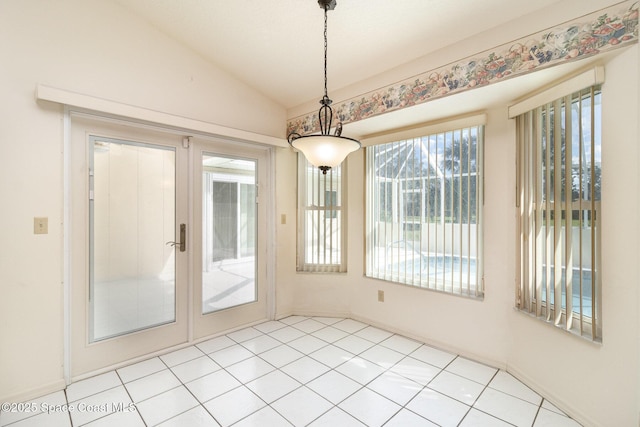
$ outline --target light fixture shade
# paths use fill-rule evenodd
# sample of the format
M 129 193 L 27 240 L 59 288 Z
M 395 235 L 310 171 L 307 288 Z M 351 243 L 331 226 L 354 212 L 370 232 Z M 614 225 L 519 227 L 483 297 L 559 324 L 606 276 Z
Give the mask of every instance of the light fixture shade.
M 307 135 L 295 139 L 290 143 L 294 148 L 300 150 L 311 164 L 319 168 L 333 168 L 341 164 L 348 154 L 357 150 L 361 147 L 360 142 L 354 139 L 340 136 L 328 135 Z
M 327 11 L 335 9 L 337 0 L 316 0 L 324 12 L 324 95 L 320 101 L 321 107 L 318 112 L 318 122 L 320 126 L 320 134 L 303 136 L 296 132 L 291 132 L 288 136 L 287 140 L 292 147 L 302 152 L 308 162 L 322 170 L 323 174 L 342 163 L 348 154 L 359 149 L 361 145 L 359 141 L 351 138 L 341 136 L 343 126 L 341 122 L 336 125 L 334 135 L 330 134 L 333 118 L 333 111 L 331 107 L 332 100 L 328 97 L 327 86 Z

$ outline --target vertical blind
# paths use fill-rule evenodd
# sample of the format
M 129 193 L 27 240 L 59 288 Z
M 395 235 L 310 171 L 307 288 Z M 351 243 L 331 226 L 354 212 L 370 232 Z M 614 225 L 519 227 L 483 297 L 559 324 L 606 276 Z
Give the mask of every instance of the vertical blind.
M 346 197 L 346 161 L 336 167 L 332 168 L 325 174 L 319 169 L 309 163 L 303 155 L 298 154 L 298 209 L 299 215 L 297 263 L 297 270 L 311 272 L 346 272 L 346 210 L 344 204 Z
M 599 85 L 563 97 L 517 116 L 517 141 L 519 232 L 519 277 L 516 295 L 516 305 L 519 309 L 562 328 L 596 340 L 601 340 L 600 313 L 601 309 L 600 264 L 601 160 L 601 94 Z
M 481 259 L 483 125 L 464 128 L 367 147 L 367 259 L 366 272 L 367 276 L 424 288 L 475 297 L 483 295 Z

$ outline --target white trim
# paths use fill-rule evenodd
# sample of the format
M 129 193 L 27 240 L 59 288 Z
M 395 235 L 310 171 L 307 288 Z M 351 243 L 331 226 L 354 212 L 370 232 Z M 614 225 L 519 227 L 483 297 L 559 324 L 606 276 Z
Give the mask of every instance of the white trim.
M 346 317 L 386 331 L 400 335 L 428 346 L 479 362 L 493 368 L 504 370 L 508 370 L 508 366 L 505 361 L 491 357 L 487 357 L 477 352 L 473 351 L 468 348 L 465 348 L 440 340 L 431 339 L 427 333 L 410 331 L 399 327 L 392 326 L 388 323 L 382 322 L 380 320 L 367 316 L 360 315 L 355 313 L 345 316 Z M 327 314 L 326 317 L 334 317 Z
M 603 83 L 605 75 L 603 66 L 597 66 L 582 73 L 570 78 L 536 94 L 531 94 L 508 108 L 508 116 L 511 120 L 523 113 L 530 111 L 540 106 L 551 102 L 562 97 L 594 85 Z
M 266 273 L 267 279 L 267 318 L 270 320 L 275 320 L 277 309 L 276 270 L 276 255 L 277 251 L 276 236 L 276 226 L 271 227 L 267 227 L 267 242 L 266 255 L 267 269 Z M 268 175 L 267 180 L 271 188 L 276 189 L 275 175 L 276 165 L 274 151 L 273 149 L 269 149 L 267 160 L 269 164 Z M 269 197 L 267 201 L 268 205 L 266 210 L 267 218 L 267 224 L 276 224 L 276 205 L 273 198 Z M 258 189 L 258 195 L 260 202 L 264 203 L 264 199 L 260 193 L 262 189 Z
M 76 382 L 128 366 L 156 357 L 168 354 L 185 348 L 194 346 L 205 341 L 215 338 L 223 336 L 236 331 L 254 326 L 265 322 L 270 319 L 263 319 L 244 324 L 219 332 L 195 339 L 189 342 L 182 343 L 146 354 L 124 361 L 114 364 L 89 372 L 78 375 L 72 378 L 74 383 Z M 36 398 L 48 393 L 42 393 L 33 397 Z M 7 402 L 12 400 L 6 399 Z M 23 399 L 19 401 L 27 401 Z
M 72 374 L 72 358 L 73 346 L 72 337 L 73 316 L 71 302 L 73 288 L 72 253 L 72 180 L 71 176 L 72 122 L 74 118 L 86 118 L 116 126 L 120 125 L 135 128 L 185 137 L 185 135 L 199 137 L 206 141 L 232 144 L 234 148 L 251 147 L 267 151 L 270 163 L 267 167 L 268 181 L 273 189 L 275 182 L 275 170 L 274 145 L 266 142 L 269 137 L 273 143 L 279 139 L 220 127 L 206 123 L 89 97 L 39 85 L 37 97 L 42 100 L 60 102 L 63 108 L 63 138 L 62 151 L 64 199 L 63 213 L 63 236 L 61 240 L 64 255 L 62 269 L 64 317 L 63 322 L 63 386 L 93 374 L 98 371 L 78 376 Z M 267 270 L 267 308 L 262 321 L 274 318 L 276 308 L 275 285 L 275 269 L 271 271 Z M 188 150 L 189 173 L 188 178 L 188 197 L 194 197 L 194 146 L 190 144 L 188 148 L 177 146 L 177 150 Z M 187 282 L 188 291 L 187 302 L 190 307 L 189 313 L 193 313 L 194 278 L 193 273 L 193 257 L 190 255 Z M 189 203 L 187 215 L 189 225 L 188 230 L 190 253 L 193 253 L 194 235 L 194 216 L 193 203 Z M 201 338 L 194 339 L 194 317 L 189 314 L 187 322 L 187 335 L 188 343 L 180 344 L 179 347 L 193 344 L 202 340 Z M 275 265 L 275 241 L 272 234 L 267 247 L 267 265 Z M 263 195 L 261 202 L 267 203 L 267 221 L 271 222 L 275 215 L 275 207 L 270 197 Z M 165 352 L 165 348 L 157 352 L 140 356 L 140 360 Z M 228 134 L 223 135 L 210 133 L 217 129 L 229 130 Z M 119 365 L 131 364 L 131 359 Z M 166 120 L 158 124 L 154 120 Z
M 104 99 L 39 84 L 36 87 L 36 99 L 59 103 L 68 106 L 77 107 L 102 113 L 110 114 L 181 129 L 191 130 L 224 137 L 280 147 L 289 147 L 286 139 L 251 132 L 184 117 Z
M 63 147 L 62 151 L 63 163 L 63 235 L 62 239 L 63 253 L 63 365 L 63 377 L 66 385 L 71 384 L 71 257 L 71 180 L 70 175 L 71 167 L 71 120 L 69 108 L 65 105 L 63 116 Z
M 31 388 L 16 394 L 0 396 L 0 402 L 30 402 L 34 400 L 58 391 L 65 390 L 66 386 L 64 379 L 59 379 L 54 381 L 48 382 L 40 386 Z M 4 417 L 4 412 L 2 414 Z
M 584 427 L 596 427 L 596 425 L 577 408 L 572 404 L 567 401 L 566 396 L 560 396 L 554 388 L 545 386 L 543 382 L 539 381 L 537 375 L 527 375 L 527 369 L 521 369 L 520 367 L 509 364 L 504 370 L 505 370 L 519 381 L 529 386 L 530 389 L 534 390 L 541 395 L 546 397 L 544 399 L 551 403 Z
M 191 137 L 186 137 L 187 142 L 186 146 L 183 138 L 183 149 L 188 150 L 187 183 L 187 190 L 188 210 L 187 215 L 188 221 L 187 228 L 187 240 L 188 238 L 187 248 L 189 255 L 188 260 L 187 283 L 187 311 L 188 315 L 187 326 L 187 337 L 188 343 L 193 342 L 194 336 L 194 324 L 195 320 L 194 311 L 194 257 L 195 259 L 194 235 L 195 213 L 193 208 L 195 195 L 194 192 L 194 165 L 195 153 L 194 146 L 191 142 Z M 197 197 L 201 197 L 200 193 Z
M 416 138 L 419 137 L 446 132 L 452 129 L 459 129 L 482 125 L 486 125 L 487 117 L 486 113 L 477 113 L 475 114 L 426 123 L 413 127 L 398 129 L 388 132 L 371 135 L 361 138 L 361 143 L 363 147 Z

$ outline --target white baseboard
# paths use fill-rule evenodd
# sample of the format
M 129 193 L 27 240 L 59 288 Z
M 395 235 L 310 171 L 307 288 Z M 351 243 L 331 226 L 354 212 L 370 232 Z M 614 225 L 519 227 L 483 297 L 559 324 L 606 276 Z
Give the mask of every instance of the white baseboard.
M 20 403 L 29 401 L 59 391 L 64 390 L 66 386 L 64 379 L 60 377 L 60 379 L 47 384 L 24 391 L 11 395 L 0 397 L 0 402 Z
M 519 369 L 517 367 L 509 365 L 506 370 L 512 375 L 525 384 L 537 393 L 543 396 L 547 400 L 559 409 L 579 423 L 584 427 L 600 427 L 586 417 L 572 405 L 568 404 L 565 400 L 550 390 L 538 383 L 535 378 L 525 374 Z
M 406 337 L 447 352 L 465 357 L 489 366 L 499 369 L 506 370 L 507 364 L 503 361 L 497 360 L 479 355 L 464 349 L 455 347 L 448 344 L 432 340 L 424 336 L 410 333 L 405 331 L 363 316 L 351 315 L 352 318 L 371 325 Z
M 276 316 L 276 320 L 280 320 L 287 317 L 292 316 L 315 317 L 343 318 L 352 318 L 352 314 L 349 312 L 340 312 L 330 311 L 332 312 L 324 311 L 300 311 L 295 310 L 285 313 L 278 313 Z

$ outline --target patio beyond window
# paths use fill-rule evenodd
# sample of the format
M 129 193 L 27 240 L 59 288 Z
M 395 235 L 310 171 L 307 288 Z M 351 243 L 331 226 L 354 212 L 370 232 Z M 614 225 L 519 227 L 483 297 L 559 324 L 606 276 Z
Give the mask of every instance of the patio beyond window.
M 554 325 L 595 341 L 602 340 L 601 309 L 600 229 L 602 166 L 602 143 L 601 130 L 602 96 L 600 86 L 596 85 L 559 98 L 517 116 L 518 154 L 518 213 L 520 218 L 518 232 L 520 237 L 516 308 Z
M 434 290 L 475 297 L 483 296 L 481 227 L 482 209 L 482 154 L 483 126 L 476 126 L 369 147 L 367 151 L 367 276 Z

